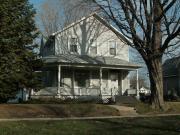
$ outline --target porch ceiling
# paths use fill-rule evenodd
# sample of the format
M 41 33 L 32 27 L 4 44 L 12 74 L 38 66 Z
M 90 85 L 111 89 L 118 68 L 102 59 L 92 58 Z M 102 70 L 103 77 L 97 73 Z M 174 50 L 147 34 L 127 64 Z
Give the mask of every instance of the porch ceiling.
M 52 56 L 44 57 L 43 60 L 46 65 L 53 64 L 70 65 L 93 67 L 116 68 L 124 68 L 137 69 L 141 67 L 141 66 L 124 60 L 112 57 L 107 57 L 99 56 L 93 57 L 86 55 L 80 55 L 66 54 L 62 54 L 64 55 Z

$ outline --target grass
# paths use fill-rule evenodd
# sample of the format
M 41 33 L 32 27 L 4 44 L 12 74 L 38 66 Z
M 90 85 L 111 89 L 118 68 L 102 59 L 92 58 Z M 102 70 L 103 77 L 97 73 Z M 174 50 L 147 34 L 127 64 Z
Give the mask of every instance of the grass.
M 0 122 L 0 134 L 3 135 L 101 135 L 99 134 L 106 135 L 168 135 L 179 135 L 180 133 L 180 116 L 171 116 L 166 117 L 162 117 L 142 118 L 129 118 L 117 119 L 85 120 L 77 120 L 55 121 L 28 121 L 8 122 Z
M 42 100 L 34 100 L 29 103 L 21 104 L 0 104 L 0 118 L 20 118 L 41 117 L 39 118 L 46 117 L 84 117 L 103 116 L 117 116 L 121 114 L 122 113 L 117 110 L 109 106 L 105 105 L 92 103 L 88 103 L 72 102 L 71 100 L 66 103 L 64 101 L 56 100 L 50 100 L 49 102 L 49 98 L 47 101 Z M 166 108 L 168 108 L 164 111 L 161 111 L 153 110 L 150 105 L 139 102 L 134 102 L 130 104 L 119 104 L 117 105 L 129 106 L 134 107 L 139 114 L 148 114 L 169 113 L 180 113 L 180 102 L 166 102 Z M 42 103 L 46 102 L 45 103 L 45 104 Z
M 176 113 L 180 113 L 180 102 L 166 102 L 167 110 L 167 112 Z
M 119 111 L 115 109 L 105 105 L 88 103 L 81 103 L 77 104 L 1 104 L 0 107 L 0 118 L 14 118 L 41 117 L 76 117 L 95 116 L 112 116 L 119 115 Z
M 151 114 L 166 113 L 174 113 L 174 114 L 176 113 L 180 113 L 180 102 L 165 102 L 165 109 L 164 111 L 158 110 L 160 111 L 152 109 L 150 105 L 148 104 L 143 103 L 139 102 L 133 106 L 136 108 L 137 112 L 137 113 L 142 114 Z

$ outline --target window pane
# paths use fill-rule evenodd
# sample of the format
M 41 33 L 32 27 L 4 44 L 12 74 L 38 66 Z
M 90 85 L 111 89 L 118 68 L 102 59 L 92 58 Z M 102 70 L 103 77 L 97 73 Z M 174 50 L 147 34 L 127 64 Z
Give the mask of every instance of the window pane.
M 90 83 L 89 76 L 89 72 L 83 71 L 76 71 L 75 76 L 75 80 L 76 84 L 80 87 L 89 87 Z
M 73 52 L 77 52 L 77 45 L 70 45 L 70 51 Z
M 97 53 L 97 47 L 93 46 L 91 46 L 90 51 L 91 55 L 96 55 Z
M 77 38 L 71 38 L 70 47 L 70 51 L 73 52 L 77 52 Z
M 62 69 L 62 70 L 61 74 L 62 72 L 61 77 L 61 81 L 60 86 L 62 87 L 66 87 L 71 88 L 72 86 L 71 85 L 72 71 L 73 70 L 66 69 Z
M 114 41 L 108 42 L 110 43 L 109 50 L 110 48 L 109 52 L 110 50 L 110 55 L 116 55 L 116 42 Z
M 116 48 L 116 42 L 115 41 L 111 41 L 110 44 L 110 48 Z
M 110 55 L 116 55 L 116 49 L 114 48 L 110 48 Z
M 71 45 L 76 45 L 77 43 L 77 39 L 75 38 L 71 38 Z

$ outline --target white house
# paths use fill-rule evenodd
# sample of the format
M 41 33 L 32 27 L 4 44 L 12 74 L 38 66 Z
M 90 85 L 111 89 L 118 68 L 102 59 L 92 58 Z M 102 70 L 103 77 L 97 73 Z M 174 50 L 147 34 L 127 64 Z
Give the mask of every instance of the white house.
M 151 90 L 147 88 L 143 87 L 141 87 L 139 91 L 139 93 L 146 95 L 150 95 L 151 94 Z
M 141 66 L 129 62 L 129 50 L 128 46 L 124 43 L 127 39 L 117 30 L 103 19 L 96 14 L 91 14 L 90 16 L 82 18 L 76 22 L 71 24 L 63 29 L 52 34 L 44 45 L 41 46 L 41 52 L 42 58 L 45 64 L 43 69 L 44 77 L 44 83 L 46 88 L 35 93 L 31 96 L 38 97 L 47 97 L 66 98 L 97 97 L 105 98 L 110 97 L 114 95 L 123 95 L 128 88 L 129 90 L 129 82 L 128 75 L 129 71 L 136 71 Z M 121 36 L 117 36 L 118 33 Z

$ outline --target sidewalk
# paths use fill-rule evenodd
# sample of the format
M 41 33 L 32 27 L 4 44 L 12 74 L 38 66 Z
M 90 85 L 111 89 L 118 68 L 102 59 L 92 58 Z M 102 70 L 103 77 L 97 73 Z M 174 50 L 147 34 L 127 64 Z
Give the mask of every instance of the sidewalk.
M 112 119 L 116 118 L 114 119 L 127 118 L 134 118 L 149 117 L 159 117 L 174 116 L 180 116 L 180 114 L 156 114 L 152 115 L 134 115 L 118 116 L 111 116 L 95 117 L 76 117 L 60 118 L 17 118 L 5 119 L 7 118 L 3 119 L 0 119 L 0 122 L 7 121 L 57 121 L 72 120 L 88 120 L 103 119 Z

